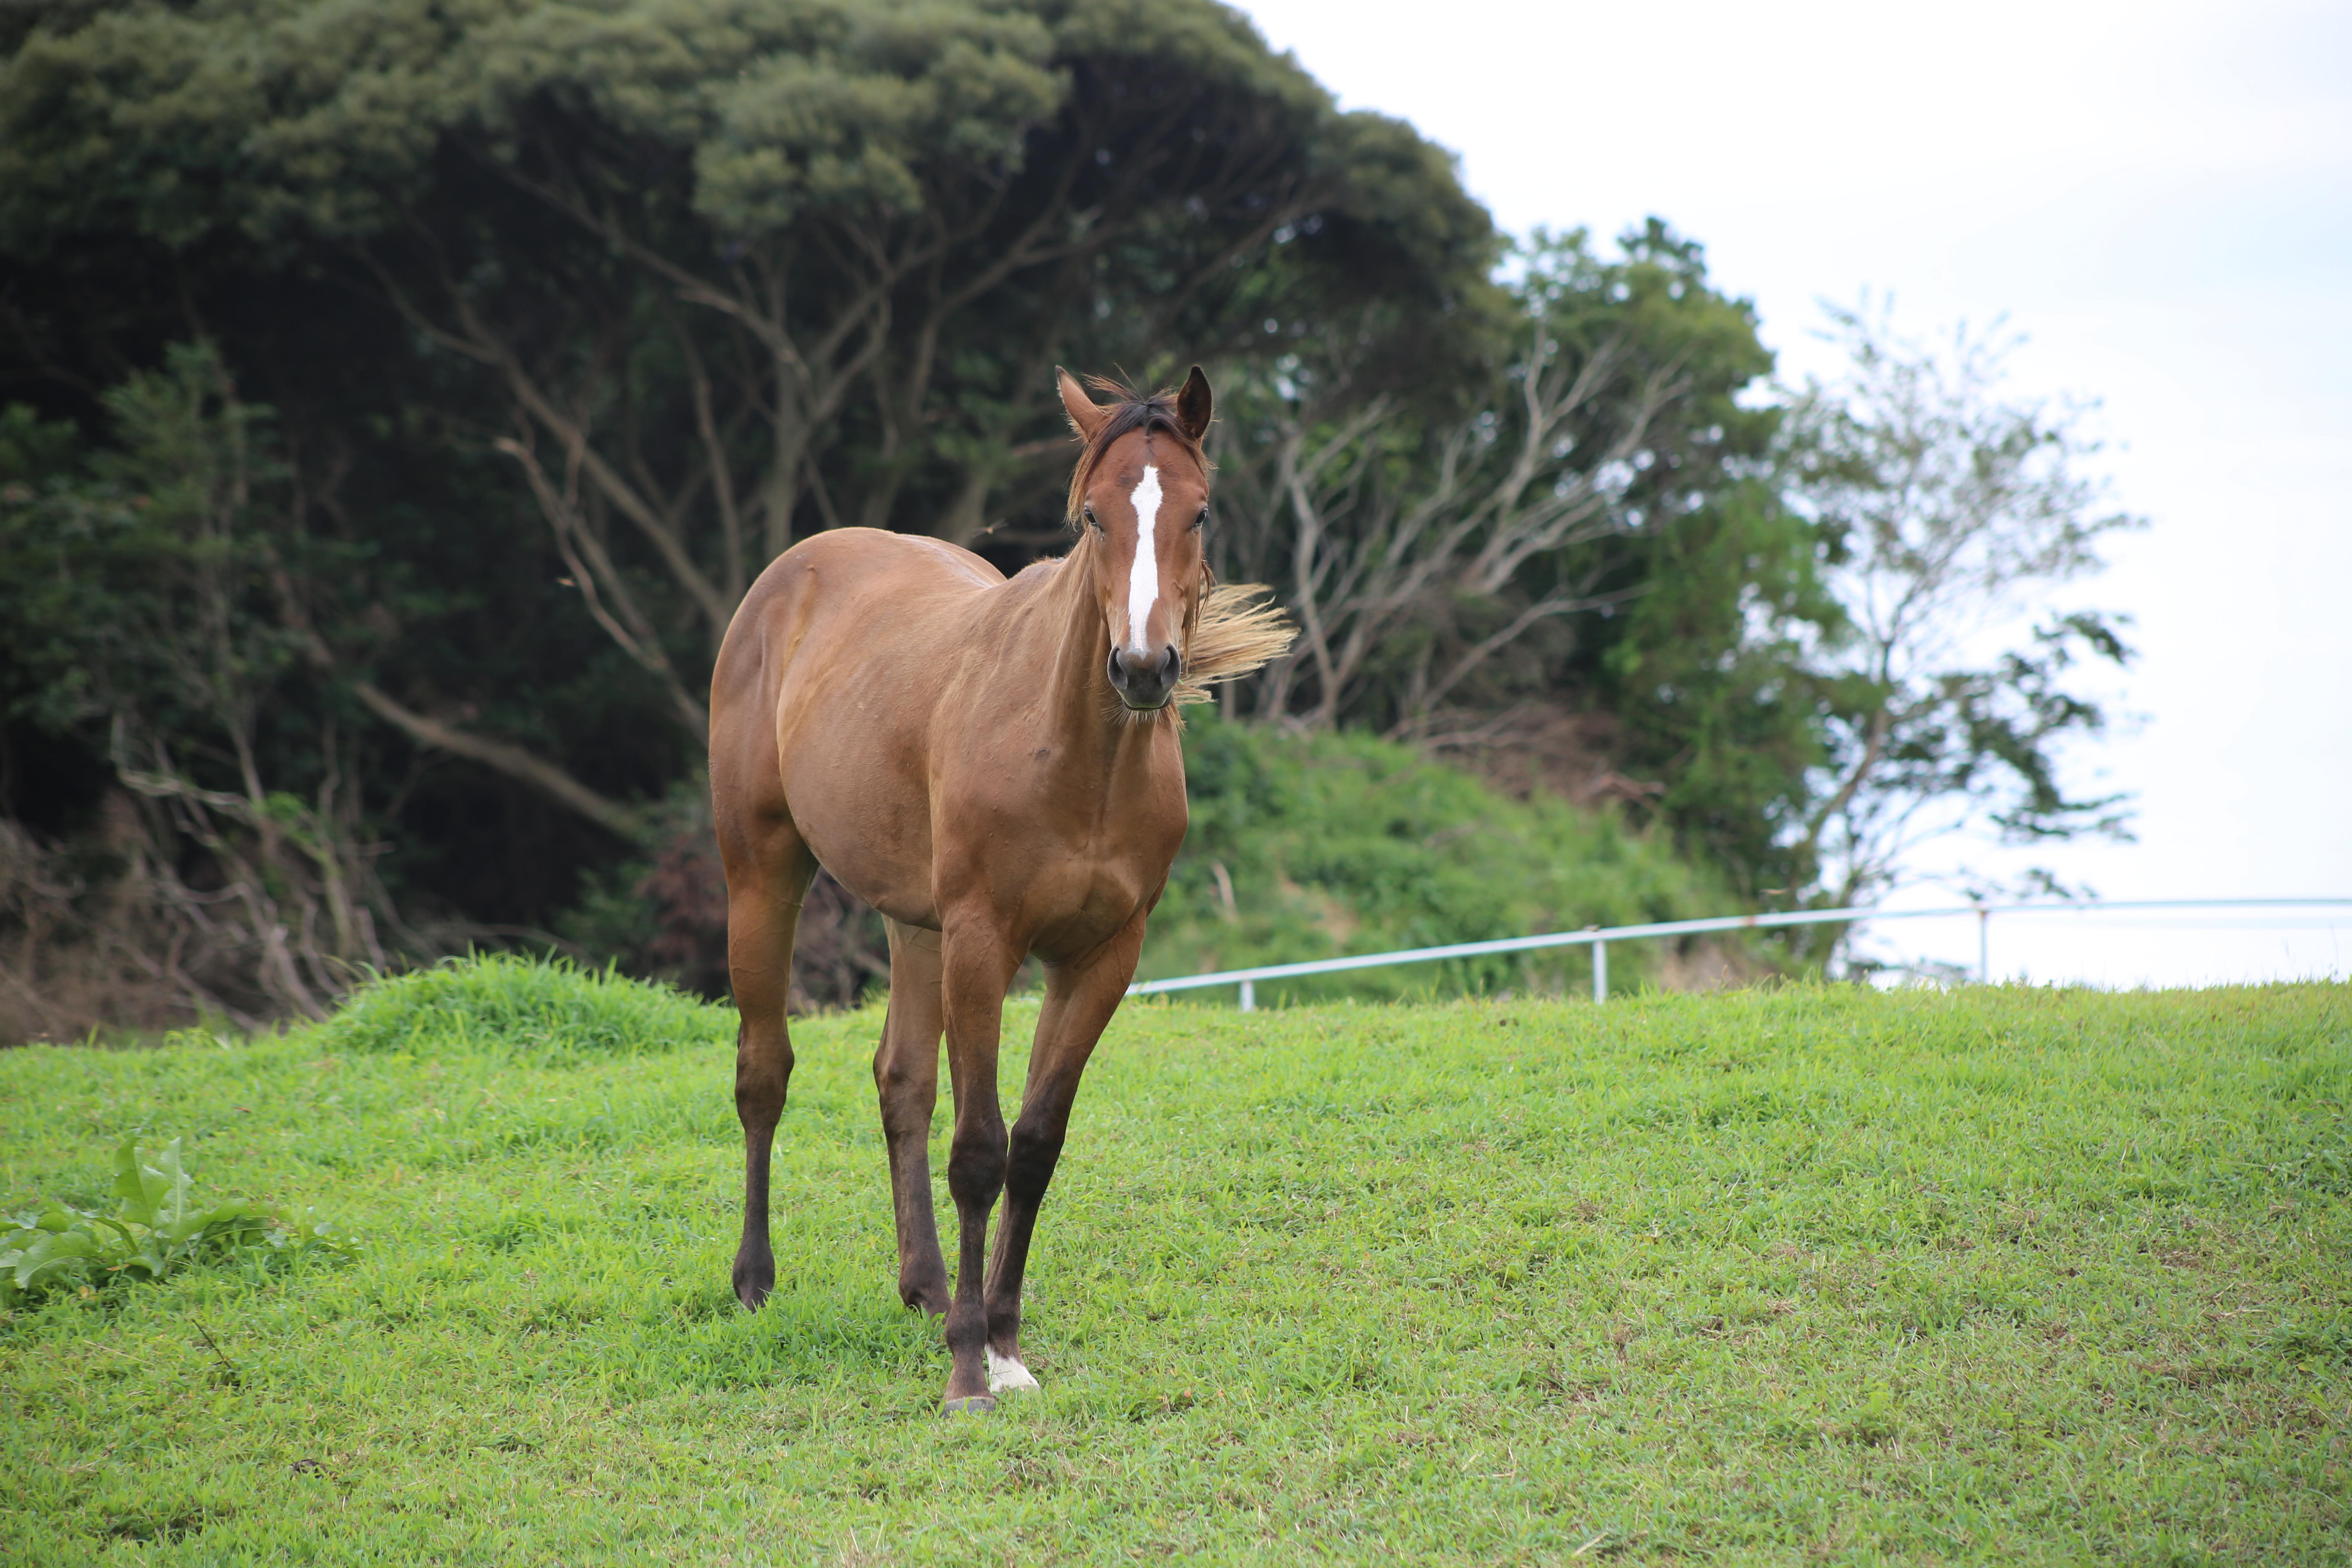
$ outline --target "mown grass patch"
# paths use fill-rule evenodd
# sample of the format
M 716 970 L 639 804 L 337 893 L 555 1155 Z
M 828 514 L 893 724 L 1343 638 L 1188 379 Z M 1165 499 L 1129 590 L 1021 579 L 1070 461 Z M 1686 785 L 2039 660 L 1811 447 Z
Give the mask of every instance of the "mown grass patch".
M 16 1313 L 0 1331 L 0 1554 L 13 1560 L 407 1562 L 1359 1561 L 2327 1561 L 2344 1554 L 2352 1409 L 2352 989 L 2314 985 L 2123 996 L 2016 989 L 1887 994 L 1812 988 L 1713 996 L 1266 1011 L 1130 1005 L 1105 1037 L 1041 1231 L 1026 1339 L 1045 1390 L 978 1422 L 934 1415 L 946 1363 L 935 1329 L 897 1307 L 882 1151 L 866 1068 L 877 1012 L 798 1024 L 801 1063 L 778 1149 L 778 1294 L 751 1317 L 728 1293 L 740 1169 L 724 1011 L 591 1049 L 458 1026 L 201 1042 L 136 1053 L 41 1047 L 0 1058 L 0 1203 L 95 1202 L 123 1136 L 179 1137 L 205 1187 L 316 1202 L 363 1238 L 359 1258 L 254 1273 L 215 1268 Z

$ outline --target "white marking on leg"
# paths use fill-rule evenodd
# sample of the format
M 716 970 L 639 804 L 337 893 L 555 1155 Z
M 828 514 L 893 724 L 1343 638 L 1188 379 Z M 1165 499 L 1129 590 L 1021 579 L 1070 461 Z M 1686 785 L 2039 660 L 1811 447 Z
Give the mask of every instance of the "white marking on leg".
M 1034 1390 L 1040 1385 L 1018 1359 L 1002 1356 L 991 1347 L 986 1352 L 989 1387 L 992 1394 L 1011 1390 Z
M 1158 597 L 1159 587 L 1154 532 L 1163 494 L 1156 467 L 1148 462 L 1130 495 L 1139 529 L 1129 579 L 1128 648 L 1135 652 L 1150 652 L 1145 638 L 1149 617 Z

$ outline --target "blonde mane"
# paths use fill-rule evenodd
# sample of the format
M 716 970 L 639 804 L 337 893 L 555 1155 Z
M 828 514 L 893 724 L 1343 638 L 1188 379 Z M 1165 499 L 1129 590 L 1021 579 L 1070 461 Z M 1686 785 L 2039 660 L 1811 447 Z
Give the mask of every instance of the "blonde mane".
M 1258 584 L 1210 584 L 1202 598 L 1171 705 L 1179 706 L 1204 702 L 1211 699 L 1210 684 L 1250 675 L 1289 649 L 1297 630 L 1271 598 L 1272 589 Z

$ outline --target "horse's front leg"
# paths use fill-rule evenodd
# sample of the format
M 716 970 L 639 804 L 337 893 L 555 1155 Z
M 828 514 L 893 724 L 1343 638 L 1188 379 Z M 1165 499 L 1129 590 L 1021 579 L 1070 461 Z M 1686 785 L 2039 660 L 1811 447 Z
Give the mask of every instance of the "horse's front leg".
M 1005 1213 L 998 1232 L 984 1290 L 988 1320 L 987 1356 L 992 1391 L 1037 1386 L 1023 1360 L 1020 1345 L 1022 1287 L 1036 1216 L 1057 1164 L 1081 1077 L 1099 1037 L 1120 1003 L 1138 963 L 1145 922 L 1139 914 L 1130 925 L 1081 962 L 1047 968 L 1047 994 L 1043 1002 L 1020 1114 L 1011 1132 L 1005 1190 Z
M 954 1293 L 946 1317 L 945 1337 L 953 1358 L 943 1407 L 949 1413 L 979 1413 L 993 1408 L 985 1360 L 989 1319 L 982 1290 L 988 1223 L 1005 1179 L 1007 1134 L 999 1104 L 996 1078 L 1003 995 L 1023 955 L 992 924 L 950 922 L 944 934 L 942 976 L 943 1012 L 955 1115 L 948 1162 L 948 1184 L 959 1220 L 959 1258 Z

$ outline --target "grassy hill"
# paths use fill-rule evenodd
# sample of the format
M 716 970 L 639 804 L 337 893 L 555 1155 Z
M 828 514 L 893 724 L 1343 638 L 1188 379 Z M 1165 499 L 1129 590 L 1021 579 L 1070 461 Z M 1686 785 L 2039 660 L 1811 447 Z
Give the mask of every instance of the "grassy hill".
M 1612 811 L 1579 807 L 1549 794 L 1517 800 L 1412 748 L 1354 733 L 1299 733 L 1193 718 L 1185 739 L 1192 822 L 1162 902 L 1151 918 L 1139 973 L 1144 978 L 1574 929 L 1730 914 L 1746 908 L 1720 878 L 1677 857 L 1665 836 L 1634 832 Z M 1262 1001 L 1416 999 L 1516 991 L 1554 994 L 1590 988 L 1590 955 L 1580 948 L 1272 983 L 1259 988 Z M 1706 982 L 1764 968 L 1738 941 L 1677 948 L 1664 942 L 1622 945 L 1612 953 L 1613 982 L 1629 989 L 1643 981 Z
M 2339 1559 L 2352 1522 L 2352 990 L 2335 984 L 2133 995 L 2007 989 L 1890 994 L 1807 987 L 1702 996 L 1262 1010 L 1130 1004 L 1096 1058 L 1034 1261 L 1026 1340 L 1044 1389 L 979 1422 L 934 1415 L 946 1360 L 935 1329 L 897 1307 L 883 1158 L 866 1064 L 879 1016 L 869 1010 L 800 1025 L 801 1064 L 777 1156 L 779 1289 L 761 1315 L 740 1313 L 728 1290 L 740 1157 L 729 1092 L 732 1016 L 646 986 L 489 963 L 392 982 L 320 1028 L 132 1052 L 46 1047 L 0 1053 L 0 1204 L 103 1203 L 117 1140 L 181 1138 L 201 1189 L 316 1205 L 362 1237 L 358 1259 L 212 1264 L 155 1284 L 55 1293 L 0 1321 L 0 1558 L 76 1563 L 136 1546 L 156 1561 L 325 1563 L 1355 1561 L 2313 1561 Z

